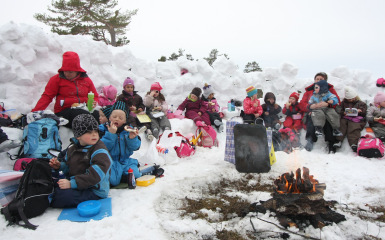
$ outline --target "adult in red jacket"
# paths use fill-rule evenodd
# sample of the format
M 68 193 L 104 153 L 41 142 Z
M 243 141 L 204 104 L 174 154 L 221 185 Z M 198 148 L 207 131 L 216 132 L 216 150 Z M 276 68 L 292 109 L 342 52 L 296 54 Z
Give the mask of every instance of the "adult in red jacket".
M 312 109 L 316 109 L 326 107 L 334 107 L 329 104 L 325 102 L 318 103 L 309 105 L 309 101 L 314 91 L 314 84 L 321 80 L 327 81 L 328 75 L 324 72 L 320 72 L 315 75 L 313 84 L 305 88 L 305 92 L 299 104 L 300 110 L 302 111 L 307 115 L 306 120 L 306 130 L 307 128 L 306 137 L 307 143 L 305 147 L 306 151 L 311 151 L 313 148 L 313 143 L 317 141 L 317 137 L 315 133 L 315 128 L 312 121 L 310 114 Z M 329 122 L 327 120 L 323 129 L 324 130 L 325 140 L 329 145 L 329 153 L 335 153 L 336 149 L 333 145 L 337 140 L 333 134 L 333 130 Z M 337 93 L 334 88 L 334 86 L 328 83 L 329 91 L 333 94 L 337 96 L 338 100 L 338 106 L 340 103 L 340 99 Z M 337 105 L 333 106 L 336 108 Z
M 78 54 L 74 52 L 64 52 L 62 66 L 58 71 L 58 74 L 50 78 L 41 97 L 38 101 L 36 105 L 32 110 L 32 112 L 46 109 L 49 104 L 51 103 L 53 98 L 55 98 L 54 113 L 58 116 L 65 118 L 70 122 L 65 126 L 72 127 L 72 120 L 79 114 L 90 113 L 84 109 L 76 108 L 79 104 L 87 102 L 89 92 L 94 92 L 94 103 L 98 103 L 98 94 L 92 81 L 81 67 L 80 64 L 80 60 Z M 96 116 L 99 111 L 94 111 Z M 100 117 L 95 116 L 97 120 Z

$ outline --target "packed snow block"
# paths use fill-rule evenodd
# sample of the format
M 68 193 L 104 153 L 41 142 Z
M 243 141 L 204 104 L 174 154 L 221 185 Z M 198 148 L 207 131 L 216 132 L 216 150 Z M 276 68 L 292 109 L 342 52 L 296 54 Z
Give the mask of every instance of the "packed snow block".
M 235 162 L 236 168 L 238 172 L 251 173 L 262 173 L 270 171 L 270 163 L 268 143 L 266 131 L 266 128 L 262 125 L 237 124 L 234 128 L 234 135 L 235 157 Z

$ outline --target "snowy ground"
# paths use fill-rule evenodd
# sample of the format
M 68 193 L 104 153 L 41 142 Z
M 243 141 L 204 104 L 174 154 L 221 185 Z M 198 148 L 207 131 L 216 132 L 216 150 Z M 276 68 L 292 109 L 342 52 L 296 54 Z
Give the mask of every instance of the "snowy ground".
M 230 61 L 220 57 L 211 68 L 204 60 L 191 62 L 183 59 L 174 62 L 158 63 L 149 63 L 133 56 L 128 47 L 113 48 L 94 42 L 87 37 L 71 36 L 60 36 L 50 33 L 46 33 L 34 26 L 10 23 L 0 27 L 0 102 L 4 102 L 6 107 L 22 113 L 28 113 L 36 103 L 48 80 L 61 67 L 61 57 L 64 51 L 75 51 L 79 53 L 82 67 L 86 69 L 97 88 L 112 84 L 120 90 L 123 81 L 128 75 L 134 79 L 140 94 L 144 94 L 153 82 L 157 81 L 161 83 L 167 102 L 175 107 L 181 103 L 194 86 L 203 86 L 206 81 L 214 87 L 219 104 L 224 107 L 231 98 L 244 99 L 247 86 L 253 85 L 265 92 L 271 91 L 276 94 L 278 104 L 283 105 L 293 91 L 303 90 L 308 85 L 312 83 L 312 76 L 306 79 L 300 79 L 296 77 L 298 69 L 288 63 L 283 63 L 281 67 L 264 69 L 261 73 L 244 74 Z M 218 148 L 208 149 L 198 148 L 195 155 L 181 160 L 171 153 L 165 156 L 165 176 L 148 187 L 139 187 L 134 190 L 111 190 L 113 216 L 102 220 L 85 223 L 76 223 L 56 220 L 61 211 L 57 209 L 48 209 L 44 215 L 35 218 L 30 221 L 40 227 L 34 231 L 16 227 L 7 227 L 4 218 L 0 216 L 0 234 L 3 239 L 28 239 L 39 240 L 44 238 L 71 239 L 214 239 L 215 231 L 225 229 L 237 231 L 244 236 L 252 231 L 249 215 L 244 218 L 237 217 L 227 222 L 219 223 L 210 223 L 205 220 L 193 220 L 188 216 L 182 217 L 180 208 L 185 197 L 199 199 L 207 187 L 222 179 L 239 179 L 246 174 L 236 172 L 234 165 L 224 161 L 225 132 L 218 135 L 220 144 Z M 269 173 L 260 174 L 262 183 L 272 184 L 272 180 L 284 173 L 304 166 L 308 167 L 315 178 L 327 185 L 324 197 L 327 200 L 335 200 L 339 203 L 336 211 L 346 216 L 346 221 L 325 227 L 321 230 L 308 227 L 304 233 L 312 237 L 326 239 L 385 239 L 384 223 L 372 220 L 379 216 L 371 211 L 369 206 L 383 207 L 385 203 L 384 173 L 385 169 L 384 159 L 367 159 L 355 156 L 345 142 L 339 151 L 332 155 L 327 154 L 324 141 L 320 138 L 312 152 L 298 150 L 290 154 L 276 152 L 277 161 Z M 348 85 L 357 89 L 361 98 L 369 103 L 378 90 L 383 91 L 375 86 L 376 76 L 372 76 L 370 72 L 348 69 L 341 66 L 329 71 L 329 82 L 333 84 L 342 99 L 344 95 L 344 86 Z M 196 133 L 192 120 L 172 120 L 172 128 L 185 134 Z M 251 202 L 270 199 L 270 195 L 265 192 L 238 193 L 229 191 L 229 194 L 237 195 Z M 253 222 L 258 231 L 266 230 L 281 231 L 272 225 L 253 218 Z M 135 155 L 140 161 L 150 154 L 148 141 L 143 140 L 141 149 Z M 13 163 L 5 153 L 0 153 L 0 169 L 12 169 Z M 11 139 L 21 139 L 21 131 L 17 129 L 4 128 Z M 67 143 L 73 132 L 61 127 L 60 134 L 63 142 Z M 259 217 L 278 224 L 277 220 L 268 214 L 258 214 Z M 187 68 L 190 73 L 180 76 L 180 68 Z M 291 239 L 302 239 L 291 233 Z M 250 180 L 249 185 L 257 183 Z M 207 212 L 214 217 L 215 213 Z M 299 231 L 292 227 L 291 231 Z
M 1 231 L 3 239 L 40 239 L 49 235 L 59 239 L 126 239 L 200 239 L 210 236 L 215 236 L 216 231 L 224 229 L 231 230 L 244 234 L 253 230 L 248 218 L 255 215 L 251 213 L 245 218 L 236 217 L 230 221 L 220 223 L 210 223 L 202 219 L 194 220 L 187 216 L 181 218 L 184 197 L 199 199 L 207 187 L 223 178 L 228 179 L 238 179 L 246 174 L 236 172 L 234 165 L 224 161 L 224 151 L 225 133 L 221 133 L 218 138 L 222 144 L 217 148 L 210 149 L 198 148 L 194 156 L 183 159 L 176 159 L 170 155 L 166 160 L 174 163 L 164 165 L 165 171 L 165 177 L 156 180 L 155 184 L 145 187 L 138 187 L 134 190 L 111 190 L 113 216 L 102 220 L 85 223 L 76 223 L 64 221 L 56 221 L 61 211 L 57 209 L 48 209 L 44 215 L 34 218 L 30 222 L 40 225 L 36 231 L 27 230 L 19 227 L 5 227 L 6 223 L 4 218 L 0 218 Z M 324 239 L 360 239 L 370 235 L 384 240 L 385 236 L 384 223 L 371 220 L 378 216 L 371 212 L 368 206 L 380 206 L 384 204 L 385 189 L 380 183 L 385 182 L 384 172 L 385 168 L 383 160 L 357 157 L 344 146 L 341 151 L 333 155 L 327 154 L 321 140 L 311 153 L 304 150 L 297 150 L 289 155 L 283 152 L 276 152 L 277 161 L 269 173 L 260 174 L 262 183 L 272 184 L 272 180 L 284 173 L 305 166 L 309 168 L 312 175 L 321 182 L 326 183 L 325 200 L 334 200 L 338 202 L 337 212 L 344 214 L 347 220 L 338 224 L 325 227 L 321 230 L 308 227 L 305 233 L 316 238 L 320 236 Z M 248 194 L 228 192 L 251 202 L 270 199 L 269 193 L 256 191 Z M 172 124 L 175 130 L 183 128 L 185 133 L 194 131 L 191 120 L 173 120 Z M 258 231 L 266 230 L 283 232 L 272 225 L 252 218 Z M 8 159 L 5 153 L 1 153 L 1 168 L 11 169 L 13 162 Z M 258 214 L 259 217 L 278 224 L 278 220 L 268 214 Z M 63 141 L 70 136 L 71 130 L 61 128 L 61 134 Z M 143 146 L 136 156 L 145 155 L 147 142 L 143 140 Z M 17 130 L 5 128 L 10 136 L 17 136 Z M 369 220 L 363 220 L 357 215 L 365 215 Z M 290 239 L 302 239 L 292 234 Z M 291 231 L 299 231 L 292 227 Z M 62 233 L 58 235 L 58 228 Z

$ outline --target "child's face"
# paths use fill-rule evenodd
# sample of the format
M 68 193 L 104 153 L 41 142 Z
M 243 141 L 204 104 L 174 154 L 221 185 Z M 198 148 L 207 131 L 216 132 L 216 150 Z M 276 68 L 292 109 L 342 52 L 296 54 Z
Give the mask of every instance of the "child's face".
M 274 104 L 275 102 L 274 98 L 268 98 L 267 101 L 271 103 L 269 104 Z
M 196 95 L 192 94 L 190 94 L 190 98 L 195 101 L 199 99 L 198 98 Z
M 319 93 L 320 89 L 319 85 L 315 85 L 314 87 L 315 93 Z
M 91 131 L 86 133 L 77 138 L 81 146 L 92 145 L 96 144 L 98 142 L 99 138 L 99 134 L 97 130 L 93 130 Z
M 154 93 L 153 97 L 155 98 L 159 96 L 159 91 L 157 90 L 152 90 L 153 94 Z
M 111 125 L 115 125 L 116 127 L 120 127 L 124 124 L 126 123 L 126 115 L 124 111 L 120 110 L 113 110 L 111 114 L 109 120 Z
M 99 120 L 100 124 L 104 124 L 104 123 L 108 122 L 108 120 L 106 116 L 105 115 L 102 110 L 99 110 Z
M 385 107 L 385 101 L 381 102 L 380 101 L 380 106 L 383 107 Z
M 293 105 L 296 103 L 296 99 L 294 97 L 290 97 L 289 99 L 289 103 Z
M 215 98 L 214 97 L 214 93 L 212 93 L 206 98 L 211 99 Z
M 132 93 L 134 90 L 134 85 L 128 84 L 125 86 L 124 87 L 124 91 L 129 92 L 127 93 Z
M 316 83 L 322 80 L 325 80 L 324 77 L 323 77 L 319 75 L 314 79 L 315 84 Z

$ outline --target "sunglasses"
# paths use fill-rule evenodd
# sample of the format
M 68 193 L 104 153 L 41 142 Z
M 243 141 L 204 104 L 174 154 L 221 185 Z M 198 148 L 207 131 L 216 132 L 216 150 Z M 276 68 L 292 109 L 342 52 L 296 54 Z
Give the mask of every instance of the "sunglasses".
M 315 86 L 314 89 L 319 89 L 320 87 L 319 86 Z

